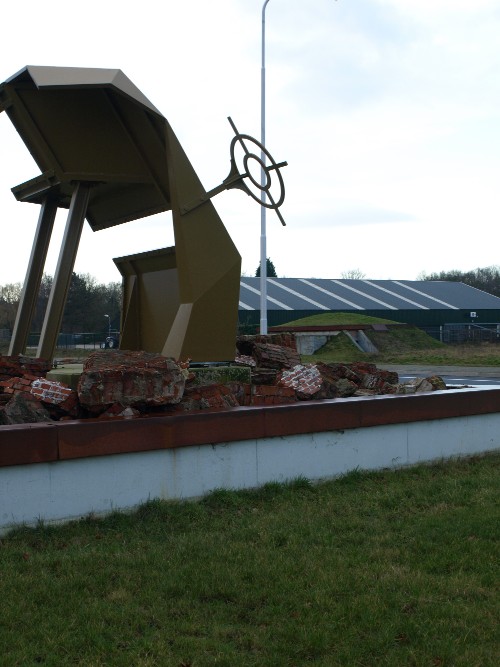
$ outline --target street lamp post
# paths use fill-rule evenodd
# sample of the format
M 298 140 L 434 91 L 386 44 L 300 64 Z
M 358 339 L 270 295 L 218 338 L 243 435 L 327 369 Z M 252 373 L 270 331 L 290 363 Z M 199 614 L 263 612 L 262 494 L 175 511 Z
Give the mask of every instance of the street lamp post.
M 111 334 L 111 326 L 110 315 L 106 314 L 105 313 L 104 317 L 107 318 L 108 322 L 108 336 L 112 335 Z
M 266 155 L 262 150 L 261 155 L 262 164 L 261 175 L 261 184 L 262 188 L 261 193 L 261 225 L 260 248 L 260 334 L 267 334 L 267 255 L 266 244 L 266 195 L 265 191 L 266 179 L 265 167 L 266 163 Z M 269 0 L 265 0 L 262 9 L 262 38 L 261 43 L 262 53 L 261 76 L 261 144 L 265 147 L 265 11 Z
M 267 178 L 265 169 L 266 165 L 266 155 L 262 150 L 261 155 L 262 168 L 261 169 L 261 225 L 260 248 L 260 334 L 267 334 L 268 330 L 267 321 L 267 261 L 266 238 L 266 193 L 265 189 Z M 261 143 L 265 148 L 265 11 L 269 0 L 265 0 L 262 9 L 262 28 L 261 51 L 262 55 L 261 66 Z

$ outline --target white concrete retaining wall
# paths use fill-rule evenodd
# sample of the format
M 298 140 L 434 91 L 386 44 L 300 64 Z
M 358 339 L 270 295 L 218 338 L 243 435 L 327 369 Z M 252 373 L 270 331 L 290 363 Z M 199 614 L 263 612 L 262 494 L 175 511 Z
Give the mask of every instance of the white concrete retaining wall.
M 369 470 L 398 467 L 450 457 L 476 454 L 500 448 L 500 413 L 488 414 L 297 435 L 237 441 L 218 444 L 186 447 L 12 466 L 0 468 L 0 531 L 21 523 L 32 525 L 39 521 L 52 522 L 73 519 L 92 513 L 101 514 L 116 510 L 128 510 L 152 498 L 174 499 L 198 497 L 217 488 L 240 489 L 256 487 L 271 481 L 284 481 L 302 476 L 314 481 L 331 478 L 357 468 Z

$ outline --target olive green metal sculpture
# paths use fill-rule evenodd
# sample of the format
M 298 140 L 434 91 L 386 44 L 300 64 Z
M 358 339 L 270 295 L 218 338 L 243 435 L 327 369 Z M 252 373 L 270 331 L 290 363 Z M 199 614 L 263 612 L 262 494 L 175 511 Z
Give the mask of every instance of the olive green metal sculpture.
M 284 187 L 279 168 L 287 163 L 276 164 L 266 150 L 271 166 L 267 167 L 247 146 L 252 143 L 262 146 L 248 135 L 240 135 L 230 119 L 235 135 L 231 144 L 231 171 L 221 186 L 206 192 L 167 120 L 120 70 L 76 68 L 27 67 L 0 85 L 0 112 L 5 110 L 41 170 L 41 175 L 12 189 L 18 201 L 41 204 L 39 219 L 10 347 L 9 354 L 19 354 L 25 349 L 57 208 L 69 208 L 67 223 L 37 352 L 39 357 L 52 358 L 56 344 L 84 220 L 96 231 L 171 209 L 176 247 L 115 260 L 124 280 L 121 348 L 160 352 L 178 359 L 189 358 L 195 361 L 227 361 L 234 358 L 241 258 L 210 200 L 217 193 L 236 186 L 256 198 L 244 180 L 267 193 L 270 208 L 275 208 L 283 224 L 278 208 L 284 200 Z M 266 170 L 266 182 L 261 186 L 250 172 L 253 160 Z M 244 150 L 242 174 L 236 166 L 235 147 Z M 277 200 L 271 193 L 272 176 L 276 174 L 280 189 Z

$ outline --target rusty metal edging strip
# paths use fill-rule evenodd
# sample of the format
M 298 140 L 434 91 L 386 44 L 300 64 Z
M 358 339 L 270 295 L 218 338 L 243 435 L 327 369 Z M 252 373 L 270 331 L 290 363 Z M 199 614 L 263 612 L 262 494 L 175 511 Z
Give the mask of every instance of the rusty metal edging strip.
M 245 407 L 216 411 L 205 411 L 129 420 L 120 419 L 68 421 L 51 424 L 36 424 L 5 426 L 0 427 L 0 467 L 126 453 L 211 444 L 340 430 L 468 416 L 500 412 L 500 389 L 474 390 L 457 390 L 405 396 L 381 396 L 305 402 L 265 407 Z
M 7 426 L 0 426 L 0 467 L 6 466 L 57 461 L 59 457 L 58 450 L 58 424 L 44 423 L 38 424 L 18 424 Z

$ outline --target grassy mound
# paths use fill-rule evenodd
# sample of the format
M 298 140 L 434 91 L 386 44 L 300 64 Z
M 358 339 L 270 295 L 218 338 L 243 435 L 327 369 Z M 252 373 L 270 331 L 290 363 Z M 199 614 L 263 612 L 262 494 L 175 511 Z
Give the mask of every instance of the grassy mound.
M 365 360 L 371 360 L 375 362 L 398 363 L 405 359 L 412 358 L 407 363 L 414 361 L 421 361 L 422 353 L 427 354 L 447 349 L 445 345 L 431 337 L 421 330 L 413 326 L 390 328 L 386 331 L 365 330 L 365 334 L 373 343 L 379 352 L 374 354 L 365 353 L 358 349 L 347 335 L 341 333 L 333 337 L 313 355 L 304 356 L 303 361 L 323 361 L 346 362 Z M 284 329 L 291 326 L 310 326 L 372 324 L 401 324 L 392 320 L 368 316 L 355 312 L 353 313 L 322 313 L 293 321 L 280 327 Z
M 442 365 L 483 366 L 500 366 L 500 356 L 498 346 L 490 343 L 477 344 L 447 345 L 436 340 L 415 326 L 389 328 L 385 331 L 374 331 L 369 329 L 364 332 L 377 348 L 379 353 L 371 354 L 363 352 L 356 347 L 349 337 L 342 333 L 333 337 L 313 355 L 302 356 L 303 362 L 313 362 L 317 361 L 336 362 L 371 361 L 378 364 L 419 364 Z M 306 326 L 368 324 L 400 324 L 391 320 L 372 317 L 355 312 L 353 313 L 323 313 L 296 320 L 280 327 L 284 330 L 291 326 Z
M 275 328 L 287 329 L 291 326 L 315 326 L 334 325 L 367 324 L 395 324 L 399 323 L 392 320 L 359 314 L 357 311 L 350 313 L 321 313 L 292 321 Z

